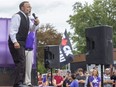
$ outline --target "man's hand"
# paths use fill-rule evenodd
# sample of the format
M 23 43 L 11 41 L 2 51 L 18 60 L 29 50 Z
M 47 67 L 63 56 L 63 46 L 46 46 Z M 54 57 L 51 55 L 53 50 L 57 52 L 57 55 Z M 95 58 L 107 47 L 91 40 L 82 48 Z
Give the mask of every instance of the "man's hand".
M 14 48 L 16 49 L 20 48 L 20 44 L 17 42 L 14 43 Z
M 37 17 L 34 21 L 34 24 L 37 26 L 40 22 L 38 18 Z

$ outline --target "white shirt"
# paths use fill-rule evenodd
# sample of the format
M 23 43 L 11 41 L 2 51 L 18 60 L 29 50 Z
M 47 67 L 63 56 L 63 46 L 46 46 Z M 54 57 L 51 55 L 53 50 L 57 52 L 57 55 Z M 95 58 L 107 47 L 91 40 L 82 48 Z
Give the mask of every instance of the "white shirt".
M 21 18 L 19 14 L 17 14 L 13 15 L 13 17 L 11 19 L 11 24 L 9 33 L 10 35 L 11 41 L 14 42 L 12 43 L 17 42 L 16 35 L 18 32 L 20 24 Z M 39 27 L 39 25 L 37 25 L 37 26 L 33 24 L 31 20 L 30 19 L 29 30 L 33 31 L 31 30 L 36 31 Z M 23 13 L 26 18 L 26 15 L 21 11 L 19 11 Z

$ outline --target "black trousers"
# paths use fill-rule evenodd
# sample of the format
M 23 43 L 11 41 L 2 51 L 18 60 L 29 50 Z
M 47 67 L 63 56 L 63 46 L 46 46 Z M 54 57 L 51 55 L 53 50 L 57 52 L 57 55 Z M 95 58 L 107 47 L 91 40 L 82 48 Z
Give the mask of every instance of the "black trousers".
M 14 85 L 23 84 L 25 77 L 25 69 L 26 63 L 25 50 L 24 46 L 19 47 L 21 48 L 15 49 L 13 44 L 11 43 L 9 43 L 9 49 L 15 64 L 15 75 L 14 82 L 15 80 Z

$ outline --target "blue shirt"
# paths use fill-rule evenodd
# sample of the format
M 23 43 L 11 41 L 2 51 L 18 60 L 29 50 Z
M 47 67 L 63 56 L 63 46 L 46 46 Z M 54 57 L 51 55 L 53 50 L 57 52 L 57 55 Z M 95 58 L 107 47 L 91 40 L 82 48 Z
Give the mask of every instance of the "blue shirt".
M 79 87 L 78 81 L 77 80 L 73 80 L 70 85 L 70 87 Z
M 101 81 L 100 77 L 96 77 L 92 76 L 89 78 L 90 83 L 91 81 L 94 87 L 99 87 L 99 85 L 101 82 Z
M 33 49 L 34 37 L 34 32 L 29 32 L 29 33 L 26 40 L 26 44 L 25 48 L 27 49 L 31 49 L 32 50 Z

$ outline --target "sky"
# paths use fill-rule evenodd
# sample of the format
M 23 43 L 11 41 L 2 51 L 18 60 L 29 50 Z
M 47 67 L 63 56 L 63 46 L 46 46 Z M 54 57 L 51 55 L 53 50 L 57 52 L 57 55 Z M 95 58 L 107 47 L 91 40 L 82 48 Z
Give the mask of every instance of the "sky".
M 54 26 L 57 31 L 62 33 L 63 32 L 64 32 L 66 28 L 68 32 L 69 30 L 70 32 L 70 25 L 66 22 L 69 18 L 70 17 L 68 16 L 73 14 L 72 8 L 73 10 L 73 4 L 78 1 L 84 3 L 85 3 L 85 1 L 91 4 L 94 1 L 92 0 L 26 0 L 29 1 L 32 7 L 32 13 L 35 13 L 38 17 L 40 21 L 40 25 L 49 23 L 50 24 Z M 17 11 L 18 13 L 19 9 L 18 7 L 21 2 L 25 0 L 0 0 L 0 18 L 11 18 L 13 14 L 14 15 Z

